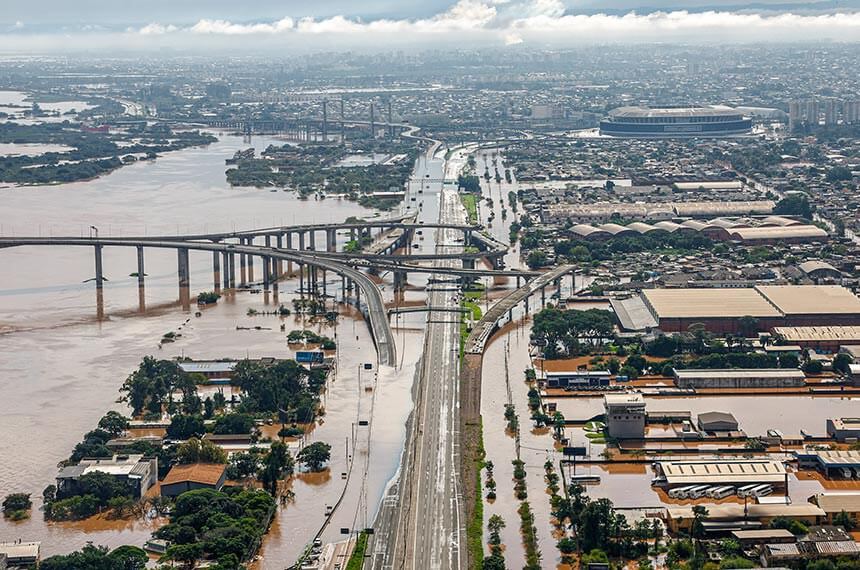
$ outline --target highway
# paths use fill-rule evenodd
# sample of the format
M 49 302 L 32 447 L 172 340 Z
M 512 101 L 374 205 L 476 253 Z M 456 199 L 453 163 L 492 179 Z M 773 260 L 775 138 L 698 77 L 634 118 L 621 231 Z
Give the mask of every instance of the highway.
M 465 541 L 465 516 L 459 480 L 459 317 L 449 316 L 441 319 L 432 312 L 428 318 L 423 355 L 416 374 L 414 389 L 415 407 L 407 428 L 407 437 L 398 480 L 388 491 L 376 522 L 374 540 L 371 550 L 370 567 L 382 569 L 439 570 L 462 570 L 467 564 Z M 461 222 L 465 215 L 456 191 L 439 185 L 439 221 L 443 223 Z M 451 312 L 460 307 L 459 294 L 450 288 L 429 285 L 427 305 Z M 457 241 L 458 230 L 439 228 L 435 235 L 435 251 L 444 255 L 462 247 Z M 458 263 L 451 259 L 438 259 L 435 266 L 449 269 Z M 432 168 L 438 168 L 440 161 L 429 161 Z

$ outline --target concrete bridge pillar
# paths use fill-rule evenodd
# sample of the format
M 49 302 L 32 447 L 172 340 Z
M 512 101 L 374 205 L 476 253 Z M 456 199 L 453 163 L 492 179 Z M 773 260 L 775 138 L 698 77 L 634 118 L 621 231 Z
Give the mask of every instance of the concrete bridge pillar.
M 526 315 L 530 314 L 529 313 L 529 299 L 530 295 L 527 295 L 524 300 L 525 301 L 525 305 Z
M 235 253 L 229 253 L 228 257 L 229 267 L 229 288 L 235 289 L 236 285 L 235 257 Z
M 305 251 L 305 234 L 303 231 L 299 231 L 301 232 L 298 232 L 299 242 L 299 250 L 304 251 Z
M 406 284 L 407 280 L 407 276 L 406 272 L 400 271 L 396 271 L 393 273 L 394 283 L 394 291 L 401 291 L 405 289 Z
M 283 261 L 279 257 L 276 261 L 275 282 L 282 278 L 283 274 Z M 278 250 L 283 249 L 283 234 L 277 234 L 276 239 L 276 246 Z
M 356 232 L 355 228 L 350 228 L 349 231 L 350 241 L 355 241 L 356 239 Z
M 337 243 L 336 238 L 336 229 L 327 229 L 326 232 L 326 252 L 336 252 Z
M 286 249 L 293 250 L 292 233 L 287 231 L 285 235 L 286 239 Z M 293 265 L 292 261 L 288 261 L 288 273 L 292 273 L 293 269 Z
M 521 286 L 521 278 L 522 277 L 518 276 L 516 278 L 516 287 L 518 290 Z
M 96 290 L 102 290 L 104 281 L 103 270 L 102 252 L 103 246 L 101 245 L 94 245 L 95 261 L 95 274 Z
M 474 269 L 475 267 L 475 263 L 474 259 L 470 258 L 463 258 L 462 263 L 463 270 L 464 269 Z
M 314 251 L 316 250 L 315 243 L 315 231 L 310 229 L 309 234 L 309 246 L 310 250 Z
M 299 287 L 300 296 L 303 297 L 304 295 L 304 277 L 303 264 L 299 262 L 298 264 L 297 262 L 299 275 L 300 280 Z
M 545 285 L 541 287 L 541 308 L 545 308 L 546 298 L 546 285 Z
M 247 281 L 247 261 L 248 257 L 245 253 L 240 253 L 239 256 L 240 270 L 239 274 L 240 280 L 240 285 L 242 286 L 246 285 Z M 244 245 L 244 240 L 240 240 L 240 245 Z
M 144 250 L 143 246 L 136 246 L 137 254 L 137 276 L 139 288 L 143 288 L 145 285 L 145 277 L 144 254 Z
M 247 258 L 248 282 L 254 282 L 254 255 L 248 255 Z M 253 237 L 247 239 L 246 245 L 253 246 Z
M 323 303 L 325 303 L 325 299 L 327 296 L 327 276 L 326 271 L 324 268 L 321 273 L 322 273 L 322 279 L 323 299 Z
M 470 230 L 464 230 L 464 243 L 466 246 L 471 245 L 472 237 L 472 231 Z
M 270 257 L 262 257 L 262 264 L 263 282 L 264 290 L 268 291 L 270 282 L 270 270 L 271 266 L 270 261 Z
M 189 253 L 187 248 L 177 248 L 178 270 L 179 296 L 182 307 L 187 310 L 190 306 L 190 293 L 189 270 Z
M 221 278 L 220 257 L 220 253 L 217 251 L 213 251 L 213 271 L 214 291 L 219 292 L 221 288 L 220 286 Z
M 221 274 L 222 280 L 222 288 L 225 290 L 230 288 L 229 275 L 229 260 L 227 251 L 221 252 L 222 260 L 222 270 Z

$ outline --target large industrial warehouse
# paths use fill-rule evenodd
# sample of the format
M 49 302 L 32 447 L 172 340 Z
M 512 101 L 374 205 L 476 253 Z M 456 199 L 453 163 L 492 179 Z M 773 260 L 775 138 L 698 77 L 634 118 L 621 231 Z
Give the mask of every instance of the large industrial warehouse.
M 751 331 L 743 330 L 748 324 L 741 319 L 748 316 L 755 319 L 754 326 L 757 331 L 766 331 L 780 327 L 860 325 L 860 299 L 847 289 L 836 285 L 812 285 L 804 286 L 784 285 L 762 286 L 750 288 L 713 288 L 655 289 L 642 291 L 641 299 L 663 332 L 686 332 L 692 324 L 700 324 L 710 331 L 722 334 L 734 334 Z

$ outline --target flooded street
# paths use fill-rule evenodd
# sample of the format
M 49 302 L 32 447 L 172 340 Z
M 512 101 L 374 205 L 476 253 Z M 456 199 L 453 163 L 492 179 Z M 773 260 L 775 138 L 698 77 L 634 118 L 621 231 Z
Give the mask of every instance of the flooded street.
M 0 493 L 32 492 L 35 506 L 29 521 L 0 521 L 0 540 L 40 540 L 44 557 L 77 549 L 88 541 L 113 547 L 123 544 L 143 545 L 154 525 L 141 521 L 92 520 L 75 523 L 45 523 L 40 509 L 42 488 L 53 482 L 57 465 L 107 409 L 127 410 L 117 401 L 119 386 L 145 355 L 195 358 L 292 357 L 280 325 L 288 330 L 306 327 L 300 317 L 248 316 L 248 310 L 273 310 L 275 300 L 245 292 L 225 295 L 215 306 L 203 309 L 200 318 L 179 308 L 175 252 L 147 249 L 145 310 L 139 304 L 134 248 L 105 248 L 105 320 L 96 320 L 96 298 L 93 283 L 82 283 L 94 275 L 92 248 L 26 248 L 0 250 L 3 270 L 0 284 L 0 384 L 4 391 L 4 412 L 0 418 Z M 341 221 L 350 216 L 371 217 L 376 213 L 344 200 L 301 201 L 292 193 L 229 187 L 224 180 L 224 159 L 248 145 L 239 137 L 223 135 L 219 143 L 163 156 L 153 163 L 136 163 L 101 179 L 59 186 L 0 189 L 3 208 L 0 231 L 4 235 L 88 235 L 90 225 L 98 228 L 100 236 L 171 235 L 282 225 Z M 338 541 L 340 526 L 360 527 L 373 517 L 387 480 L 395 473 L 403 437 L 414 365 L 422 333 L 404 318 L 404 329 L 395 329 L 402 368 L 386 370 L 376 378 L 376 357 L 365 322 L 350 308 L 336 326 L 318 329 L 338 339 L 337 368 L 322 399 L 326 413 L 306 440 L 332 444 L 331 470 L 321 475 L 297 477 L 292 486 L 297 500 L 281 508 L 263 547 L 259 568 L 280 568 L 294 559 L 324 521 L 325 506 L 337 502 L 345 483 L 340 474 L 347 470 L 346 441 L 355 460 L 349 486 L 362 492 L 349 492 L 323 538 Z M 191 252 L 191 291 L 212 290 L 211 255 Z M 281 283 L 279 302 L 288 306 L 299 285 L 296 280 Z M 352 425 L 373 411 L 373 432 L 362 433 Z M 181 335 L 177 342 L 159 347 L 160 337 L 171 330 Z M 282 141 L 257 137 L 250 144 L 259 150 Z M 340 287 L 340 278 L 329 274 L 329 293 Z M 358 365 L 371 361 L 374 370 L 358 374 Z

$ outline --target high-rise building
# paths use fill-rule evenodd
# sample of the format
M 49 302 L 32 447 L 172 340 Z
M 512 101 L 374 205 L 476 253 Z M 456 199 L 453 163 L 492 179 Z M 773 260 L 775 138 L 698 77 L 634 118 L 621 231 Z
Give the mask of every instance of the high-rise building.
M 789 130 L 791 131 L 795 130 L 801 121 L 801 110 L 799 101 L 794 100 L 789 102 Z
M 837 107 L 835 99 L 829 98 L 824 101 L 824 124 L 827 126 L 832 126 L 837 124 Z

